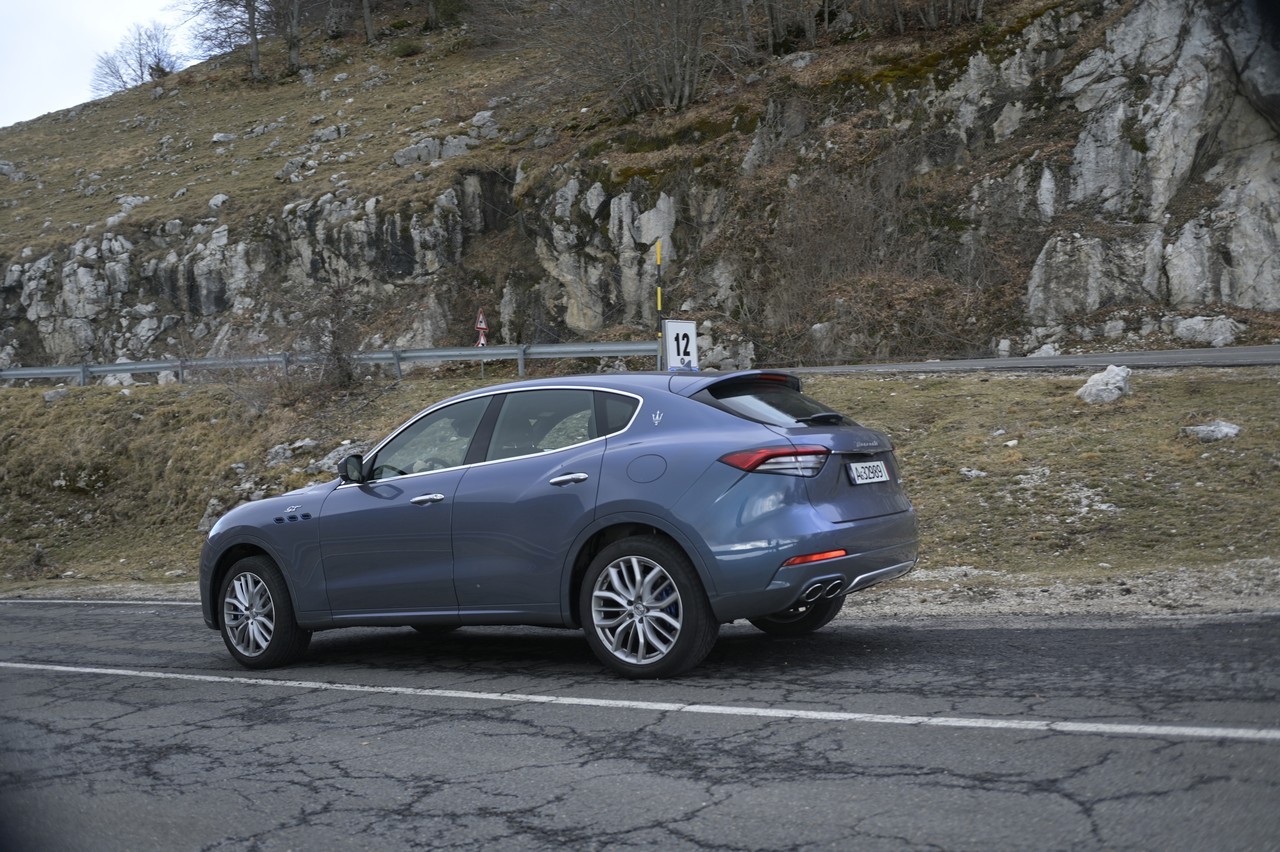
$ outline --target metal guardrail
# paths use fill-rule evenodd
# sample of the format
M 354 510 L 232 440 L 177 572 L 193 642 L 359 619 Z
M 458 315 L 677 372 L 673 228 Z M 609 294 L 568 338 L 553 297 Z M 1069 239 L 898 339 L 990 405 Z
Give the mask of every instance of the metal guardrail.
M 516 360 L 519 376 L 525 376 L 527 359 L 599 358 L 637 356 L 659 357 L 660 341 L 649 340 L 605 343 L 528 344 L 498 346 L 373 351 L 353 353 L 353 363 L 392 366 L 398 378 L 403 376 L 402 368 L 405 363 L 436 363 L 454 361 L 479 361 Z M 316 364 L 325 361 L 324 356 L 313 353 L 275 353 L 271 354 L 220 358 L 179 359 L 38 367 L 17 367 L 0 370 L 0 382 L 27 379 L 73 379 L 83 386 L 96 376 L 174 372 L 180 383 L 185 382 L 187 373 L 194 370 L 253 369 L 271 367 L 281 369 L 287 374 L 291 366 Z

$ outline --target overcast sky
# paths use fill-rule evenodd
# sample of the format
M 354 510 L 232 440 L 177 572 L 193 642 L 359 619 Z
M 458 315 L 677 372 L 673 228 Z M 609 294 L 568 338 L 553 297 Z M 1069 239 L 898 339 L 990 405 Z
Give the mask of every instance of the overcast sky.
M 154 20 L 175 28 L 183 17 L 169 8 L 175 0 L 6 0 L 0 35 L 0 128 L 92 100 L 90 83 L 98 54 L 116 50 L 133 24 L 147 25 Z

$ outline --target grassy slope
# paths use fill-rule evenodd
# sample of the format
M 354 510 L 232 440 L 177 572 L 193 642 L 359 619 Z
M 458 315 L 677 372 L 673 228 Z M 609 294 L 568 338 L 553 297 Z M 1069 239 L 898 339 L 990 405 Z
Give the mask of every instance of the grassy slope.
M 1237 559 L 1280 555 L 1280 369 L 1136 372 L 1133 397 L 1112 405 L 1088 406 L 1074 396 L 1082 375 L 822 376 L 807 381 L 809 392 L 894 437 L 922 523 L 924 567 L 959 566 L 1072 581 L 1181 566 L 1209 571 Z M 489 367 L 487 380 L 461 370 L 415 375 L 399 383 L 371 380 L 356 392 L 334 396 L 307 393 L 305 388 L 248 380 L 201 386 L 70 389 L 62 399 L 46 403 L 41 389 L 0 389 L 0 593 L 46 579 L 64 587 L 82 580 L 163 580 L 173 570 L 192 580 L 202 537 L 196 528 L 212 498 L 230 506 L 255 492 L 272 493 L 325 477 L 300 470 L 347 440 L 373 440 L 423 406 L 466 388 L 507 379 Z M 1218 418 L 1243 426 L 1235 440 L 1205 445 L 1179 434 L 1181 427 Z M 268 469 L 267 450 L 305 438 L 319 442 L 315 450 Z

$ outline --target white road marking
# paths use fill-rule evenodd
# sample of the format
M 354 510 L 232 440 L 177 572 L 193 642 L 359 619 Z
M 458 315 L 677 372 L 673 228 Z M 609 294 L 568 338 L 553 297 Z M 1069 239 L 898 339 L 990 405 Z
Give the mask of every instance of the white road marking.
M 158 606 L 172 606 L 199 607 L 200 603 L 196 601 L 138 600 L 50 599 L 39 599 L 17 598 L 6 599 L 0 598 L 0 604 L 23 603 L 51 604 L 90 605 Z
M 1207 739 L 1280 742 L 1280 729 L 1134 724 L 1092 723 L 1063 721 L 919 716 L 791 709 L 602 699 L 545 695 L 351 684 L 245 677 L 190 674 L 171 672 L 7 662 L 0 662 L 0 668 L 7 669 L 252 686 L 517 703 L 564 705 L 660 712 L 680 712 L 728 716 L 937 727 L 1154 737 L 1173 739 Z

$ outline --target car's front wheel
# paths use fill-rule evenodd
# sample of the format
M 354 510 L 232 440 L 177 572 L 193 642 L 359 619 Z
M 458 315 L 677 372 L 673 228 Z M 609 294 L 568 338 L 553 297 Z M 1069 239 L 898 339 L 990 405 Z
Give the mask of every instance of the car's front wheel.
M 220 630 L 227 648 L 233 657 L 245 667 L 255 669 L 270 668 L 285 665 L 301 657 L 308 647 L 312 633 L 297 626 L 288 589 L 277 566 L 264 556 L 253 556 L 239 560 L 224 577 L 218 598 L 221 603 Z
M 584 632 L 593 651 L 607 667 L 628 678 L 653 678 L 677 675 L 702 661 L 714 645 L 719 629 L 698 577 L 685 554 L 670 541 L 650 536 L 635 536 L 617 542 L 603 549 L 590 564 L 581 587 L 579 600 Z
M 811 603 L 802 603 L 793 608 L 765 616 L 749 619 L 751 624 L 764 632 L 777 636 L 799 636 L 814 632 L 829 623 L 844 606 L 845 596 L 830 598 L 822 598 Z

